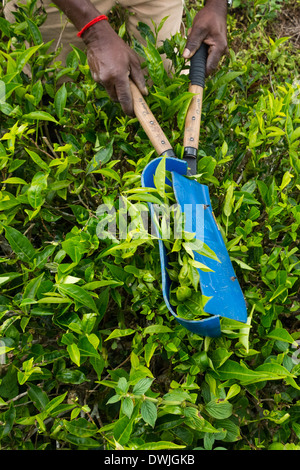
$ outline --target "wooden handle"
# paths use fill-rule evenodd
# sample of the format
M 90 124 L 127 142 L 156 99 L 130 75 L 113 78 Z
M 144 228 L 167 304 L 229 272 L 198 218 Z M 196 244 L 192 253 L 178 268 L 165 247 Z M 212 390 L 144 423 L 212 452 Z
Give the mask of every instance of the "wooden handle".
M 130 80 L 130 84 L 133 101 L 134 109 L 135 114 L 151 142 L 158 155 L 161 155 L 168 150 L 172 150 L 172 147 L 161 128 L 148 106 L 142 95 L 134 83 Z
M 196 94 L 192 99 L 186 118 L 185 124 L 184 139 L 184 147 L 189 147 L 198 148 L 200 131 L 201 115 L 202 108 L 203 90 L 202 86 L 196 85 L 190 85 L 189 90 L 190 92 Z

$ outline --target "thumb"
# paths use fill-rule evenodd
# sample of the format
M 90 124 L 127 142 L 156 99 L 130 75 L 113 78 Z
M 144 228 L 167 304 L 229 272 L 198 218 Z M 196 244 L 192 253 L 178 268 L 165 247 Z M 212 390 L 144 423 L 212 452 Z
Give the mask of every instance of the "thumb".
M 200 30 L 199 32 L 199 28 L 195 28 L 193 27 L 190 31 L 190 32 L 188 36 L 185 48 L 183 52 L 183 57 L 186 59 L 190 59 L 200 47 L 205 37 L 205 33 Z

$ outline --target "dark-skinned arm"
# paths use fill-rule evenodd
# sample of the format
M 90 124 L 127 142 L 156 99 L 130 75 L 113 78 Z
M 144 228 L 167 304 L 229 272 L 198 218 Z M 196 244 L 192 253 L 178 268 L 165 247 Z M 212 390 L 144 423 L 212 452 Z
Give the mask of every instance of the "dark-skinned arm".
M 132 98 L 130 89 L 129 76 L 135 83 L 143 95 L 147 93 L 145 81 L 137 54 L 122 40 L 110 25 L 108 21 L 104 20 L 94 24 L 83 33 L 82 38 L 87 48 L 87 57 L 93 79 L 97 82 L 103 84 L 111 99 L 115 101 L 119 101 L 124 112 L 130 116 L 134 115 Z M 55 0 L 54 2 L 59 9 L 63 11 L 79 32 L 88 23 L 101 14 L 89 0 Z
M 207 0 L 204 7 L 197 13 L 194 19 L 192 27 L 188 35 L 187 41 L 183 56 L 187 59 L 191 58 L 201 45 L 202 41 L 208 45 L 208 55 L 206 69 L 206 74 L 209 75 L 216 69 L 221 57 L 227 52 L 227 0 Z

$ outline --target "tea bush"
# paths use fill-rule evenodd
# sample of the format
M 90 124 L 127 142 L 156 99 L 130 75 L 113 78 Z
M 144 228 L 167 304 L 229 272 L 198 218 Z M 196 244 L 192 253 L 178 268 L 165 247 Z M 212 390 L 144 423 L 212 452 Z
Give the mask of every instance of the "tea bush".
M 228 18 L 229 53 L 213 77 L 207 80 L 204 97 L 197 180 L 208 185 L 214 210 L 248 306 L 248 325 L 222 318 L 222 337 L 213 339 L 201 337 L 183 329 L 169 313 L 163 301 L 158 243 L 155 237 L 142 237 L 141 208 L 155 196 L 141 188 L 141 171 L 156 154 L 136 118 L 125 117 L 119 105 L 110 101 L 105 91 L 92 80 L 84 52 L 74 47 L 65 65 L 55 60 L 59 51 L 49 53 L 50 44 L 43 44 L 39 28 L 45 17 L 32 0 L 18 10 L 14 25 L 1 18 L 0 81 L 0 113 L 1 125 L 0 154 L 1 181 L 0 206 L 1 259 L 0 270 L 0 449 L 149 449 L 299 450 L 300 427 L 299 376 L 299 248 L 299 153 L 300 131 L 299 77 L 300 53 L 288 37 L 277 37 L 272 31 L 282 7 L 300 9 L 293 0 L 243 2 L 236 0 Z M 182 74 L 184 39 L 178 34 L 157 49 L 155 34 L 142 24 L 141 31 L 148 42 L 145 48 L 135 42 L 131 45 L 143 56 L 151 82 L 147 102 L 180 157 L 182 153 L 183 126 L 189 100 L 187 75 Z M 175 76 L 167 76 L 162 63 L 162 53 L 173 62 Z M 122 231 L 125 207 L 131 223 L 127 232 Z M 192 7 L 185 14 L 186 27 L 190 26 L 195 11 Z M 122 20 L 118 26 L 120 35 L 127 35 Z

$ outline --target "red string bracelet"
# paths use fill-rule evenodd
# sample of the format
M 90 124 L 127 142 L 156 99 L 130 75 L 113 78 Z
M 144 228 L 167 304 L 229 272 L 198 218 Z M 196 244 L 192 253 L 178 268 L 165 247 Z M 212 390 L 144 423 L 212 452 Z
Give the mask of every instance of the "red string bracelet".
M 83 29 L 76 34 L 78 35 L 76 36 L 81 37 L 84 32 L 90 27 L 96 23 L 103 20 L 108 20 L 108 17 L 105 15 L 100 15 L 89 22 L 82 28 Z

